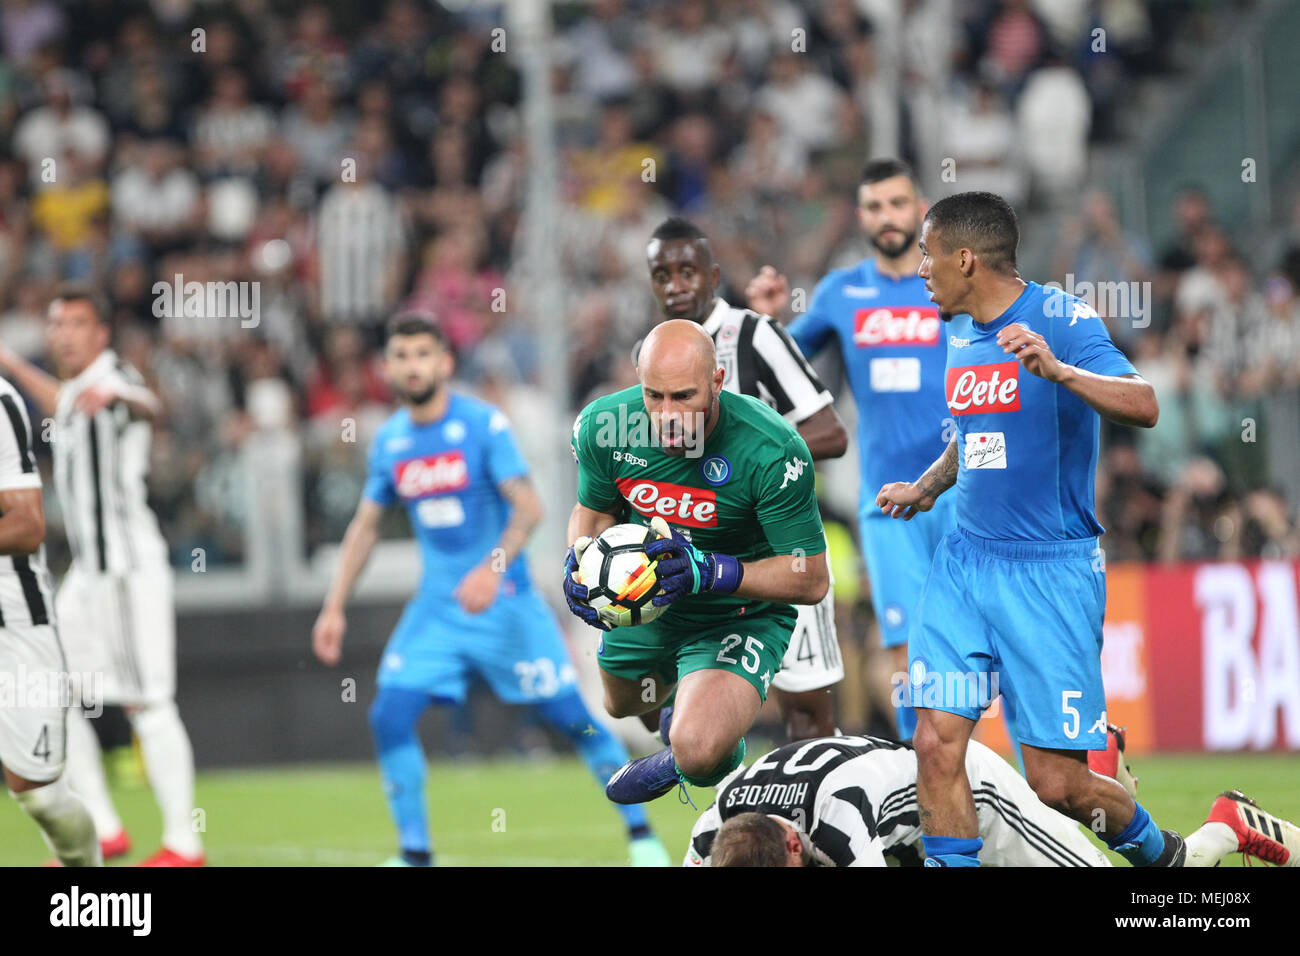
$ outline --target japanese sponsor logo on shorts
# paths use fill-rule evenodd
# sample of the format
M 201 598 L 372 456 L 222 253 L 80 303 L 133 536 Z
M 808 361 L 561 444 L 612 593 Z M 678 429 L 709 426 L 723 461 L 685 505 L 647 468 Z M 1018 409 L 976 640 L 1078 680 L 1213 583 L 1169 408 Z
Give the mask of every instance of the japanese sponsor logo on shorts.
M 717 527 L 717 513 L 716 494 L 712 490 L 693 488 L 672 483 L 630 478 L 622 478 L 616 482 L 620 492 L 632 507 L 647 517 L 661 516 L 673 523 L 693 527 Z
M 906 308 L 882 306 L 874 309 L 860 309 L 855 312 L 853 342 L 860 347 L 889 346 L 903 345 L 930 346 L 938 344 L 941 323 L 937 308 L 932 306 Z
M 463 452 L 452 451 L 436 455 L 430 455 L 399 462 L 395 467 L 396 489 L 399 496 L 405 499 L 412 499 L 434 494 L 465 489 L 469 484 L 468 466 Z
M 946 377 L 947 405 L 954 415 L 1018 411 L 1020 407 L 1018 384 L 1019 363 L 1015 361 L 994 364 L 949 368 Z

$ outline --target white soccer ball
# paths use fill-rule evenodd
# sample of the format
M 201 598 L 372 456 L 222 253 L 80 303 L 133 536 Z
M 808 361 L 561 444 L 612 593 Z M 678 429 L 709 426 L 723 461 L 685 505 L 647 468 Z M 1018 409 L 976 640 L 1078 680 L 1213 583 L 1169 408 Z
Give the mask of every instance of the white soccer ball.
M 658 617 L 667 608 L 651 605 L 650 600 L 660 593 L 656 573 L 657 561 L 651 561 L 645 554 L 645 546 L 659 536 L 651 527 L 633 523 L 623 523 L 608 528 L 589 545 L 580 560 L 576 580 L 588 588 L 588 602 L 598 613 L 602 621 L 611 626 L 632 626 L 647 623 Z

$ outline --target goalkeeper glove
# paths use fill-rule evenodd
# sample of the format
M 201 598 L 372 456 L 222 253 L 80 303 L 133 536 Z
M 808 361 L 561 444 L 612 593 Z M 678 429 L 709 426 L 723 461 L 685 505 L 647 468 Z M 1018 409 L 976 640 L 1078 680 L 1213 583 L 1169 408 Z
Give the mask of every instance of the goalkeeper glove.
M 670 529 L 664 519 L 655 517 L 650 526 L 662 536 L 647 545 L 645 553 L 652 560 L 658 560 L 656 573 L 661 593 L 650 602 L 656 606 L 665 606 L 685 596 L 706 592 L 719 593 L 732 593 L 738 588 L 743 578 L 743 565 L 734 556 L 713 552 L 700 552 L 678 529 Z
M 589 594 L 587 587 L 578 583 L 574 578 L 583 554 L 594 540 L 588 536 L 582 536 L 577 539 L 567 553 L 563 586 L 566 601 L 571 612 L 588 624 L 603 631 L 611 630 L 610 626 L 601 621 L 598 612 L 587 603 Z

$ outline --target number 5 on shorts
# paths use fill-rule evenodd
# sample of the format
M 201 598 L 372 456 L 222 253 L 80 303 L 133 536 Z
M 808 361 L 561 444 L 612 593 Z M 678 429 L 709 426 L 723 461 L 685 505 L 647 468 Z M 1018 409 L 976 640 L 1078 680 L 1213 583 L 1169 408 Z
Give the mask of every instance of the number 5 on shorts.
M 1079 715 L 1078 710 L 1070 706 L 1071 699 L 1079 699 L 1084 695 L 1078 691 L 1062 691 L 1062 712 L 1072 718 L 1069 723 L 1063 723 L 1063 731 L 1068 739 L 1076 739 L 1079 731 Z

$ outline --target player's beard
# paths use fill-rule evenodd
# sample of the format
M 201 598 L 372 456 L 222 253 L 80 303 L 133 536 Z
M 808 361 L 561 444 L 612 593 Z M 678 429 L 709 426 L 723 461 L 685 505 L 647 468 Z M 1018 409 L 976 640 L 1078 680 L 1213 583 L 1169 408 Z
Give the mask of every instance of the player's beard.
M 403 395 L 407 403 L 414 407 L 419 407 L 424 405 L 436 398 L 441 388 L 441 383 L 437 382 L 431 382 L 428 386 L 418 392 L 404 391 Z
M 895 260 L 903 256 L 914 245 L 918 231 L 914 230 L 910 232 L 903 232 L 904 237 L 896 244 L 887 245 L 881 242 L 879 236 L 870 238 L 871 245 L 887 259 Z

